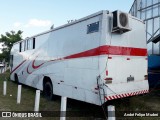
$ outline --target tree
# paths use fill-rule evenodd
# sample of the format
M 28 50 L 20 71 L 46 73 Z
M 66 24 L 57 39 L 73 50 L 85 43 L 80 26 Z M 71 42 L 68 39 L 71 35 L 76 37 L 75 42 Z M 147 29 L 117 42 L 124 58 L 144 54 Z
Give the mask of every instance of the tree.
M 1 62 L 4 58 L 7 62 L 9 61 L 9 57 L 11 49 L 14 43 L 19 41 L 22 40 L 22 33 L 23 33 L 20 29 L 18 32 L 17 30 L 17 34 L 15 31 L 6 32 L 6 34 L 4 35 L 1 34 L 0 39 L 0 43 L 2 43 L 3 48 L 2 49 L 2 53 L 0 55 L 0 60 Z

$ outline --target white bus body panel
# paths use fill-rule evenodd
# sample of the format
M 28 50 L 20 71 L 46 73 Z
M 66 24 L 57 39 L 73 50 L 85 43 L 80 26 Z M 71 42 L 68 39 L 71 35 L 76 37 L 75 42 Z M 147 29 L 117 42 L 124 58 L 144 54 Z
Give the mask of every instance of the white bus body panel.
M 112 14 L 107 11 L 103 11 L 92 15 L 88 16 L 70 24 L 62 26 L 38 35 L 32 37 L 27 39 L 31 39 L 35 38 L 35 49 L 19 52 L 19 46 L 20 42 L 15 43 L 11 51 L 11 55 L 13 55 L 13 65 L 11 69 L 11 80 L 15 80 L 15 74 L 18 74 L 19 82 L 33 87 L 38 89 L 43 90 L 43 80 L 45 76 L 49 77 L 51 79 L 53 86 L 53 93 L 57 95 L 64 96 L 78 100 L 83 101 L 94 104 L 99 105 L 109 100 L 121 98 L 141 94 L 148 92 L 148 80 L 144 80 L 144 76 L 147 75 L 147 57 L 145 35 L 145 30 L 144 25 L 141 21 L 137 20 L 133 17 L 129 16 L 130 26 L 132 30 L 128 32 L 123 34 L 119 34 L 111 33 Z M 87 34 L 87 25 L 91 24 L 99 21 L 99 31 Z M 102 87 L 99 96 L 99 91 L 97 88 L 97 77 Z M 127 82 L 127 77 L 131 77 L 129 76 L 134 76 L 134 81 Z M 112 78 L 112 83 L 106 84 L 106 78 Z M 102 89 L 106 92 L 104 94 Z

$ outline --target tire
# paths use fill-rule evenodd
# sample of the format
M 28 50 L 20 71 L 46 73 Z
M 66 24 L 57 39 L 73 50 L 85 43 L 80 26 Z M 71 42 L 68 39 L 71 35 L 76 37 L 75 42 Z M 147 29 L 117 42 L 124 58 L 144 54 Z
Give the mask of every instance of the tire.
M 18 85 L 19 84 L 19 80 L 17 74 L 15 74 L 15 81 Z
M 53 87 L 51 83 L 52 82 L 46 82 L 44 85 L 44 95 L 46 99 L 50 101 L 53 100 Z

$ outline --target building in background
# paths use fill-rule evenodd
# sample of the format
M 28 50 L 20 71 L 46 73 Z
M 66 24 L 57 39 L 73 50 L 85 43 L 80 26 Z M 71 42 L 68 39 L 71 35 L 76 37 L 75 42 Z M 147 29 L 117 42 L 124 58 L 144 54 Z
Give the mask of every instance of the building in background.
M 144 21 L 146 25 L 146 36 L 148 51 L 149 70 L 160 70 L 160 41 L 159 43 L 160 37 L 160 4 L 160 0 L 135 0 L 130 10 L 130 14 L 143 20 L 145 20 Z M 156 43 L 154 43 L 150 40 L 153 40 L 153 38 L 157 38 L 158 42 L 157 40 Z

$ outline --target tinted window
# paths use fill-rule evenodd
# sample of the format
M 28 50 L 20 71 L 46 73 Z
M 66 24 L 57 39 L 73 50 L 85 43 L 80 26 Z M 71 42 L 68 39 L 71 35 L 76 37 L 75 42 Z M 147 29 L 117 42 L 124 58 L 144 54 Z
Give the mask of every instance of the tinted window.
M 33 38 L 33 49 L 35 49 L 35 38 Z
M 99 30 L 99 22 L 97 22 L 87 25 L 87 34 L 95 32 L 98 32 Z
M 23 51 L 35 49 L 35 38 L 31 39 L 30 39 L 20 42 L 19 45 L 19 52 L 23 52 Z
M 21 47 L 22 45 L 20 41 L 19 46 L 19 52 L 21 52 Z

